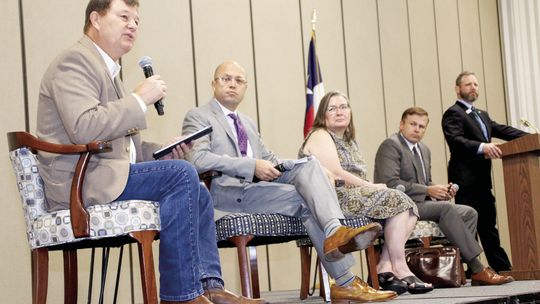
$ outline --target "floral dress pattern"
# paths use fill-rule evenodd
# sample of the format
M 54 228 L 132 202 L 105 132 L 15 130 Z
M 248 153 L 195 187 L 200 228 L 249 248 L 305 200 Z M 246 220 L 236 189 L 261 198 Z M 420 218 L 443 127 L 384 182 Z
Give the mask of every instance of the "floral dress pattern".
M 412 208 L 414 213 L 418 218 L 418 210 L 416 204 L 404 193 L 398 190 L 392 189 L 382 189 L 370 186 L 345 186 L 341 187 L 335 187 L 342 211 L 346 217 L 365 216 L 376 219 L 384 219 L 392 217 L 407 210 Z M 348 142 L 335 136 L 332 132 L 329 132 L 336 146 L 340 163 L 343 169 L 367 181 L 366 175 L 367 166 L 359 151 L 356 141 Z M 304 142 L 299 152 L 299 157 L 304 157 Z

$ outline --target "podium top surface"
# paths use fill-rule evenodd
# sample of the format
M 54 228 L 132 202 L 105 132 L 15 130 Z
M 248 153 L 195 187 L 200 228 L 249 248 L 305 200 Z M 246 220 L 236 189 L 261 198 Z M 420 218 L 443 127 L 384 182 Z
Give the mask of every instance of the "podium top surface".
M 513 140 L 500 145 L 499 146 L 502 152 L 502 157 L 524 153 L 537 151 L 535 152 L 540 155 L 540 134 L 536 133 L 532 133 Z

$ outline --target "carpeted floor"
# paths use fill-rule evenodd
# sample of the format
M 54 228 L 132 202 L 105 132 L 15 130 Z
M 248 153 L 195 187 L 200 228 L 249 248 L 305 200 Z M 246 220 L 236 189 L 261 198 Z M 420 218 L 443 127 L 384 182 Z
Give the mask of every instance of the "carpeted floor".
M 470 282 L 460 288 L 435 289 L 434 291 L 420 295 L 414 295 L 406 293 L 388 303 L 405 304 L 446 304 L 469 303 L 497 304 L 499 303 L 540 304 L 540 280 L 535 281 L 518 281 L 500 286 L 479 286 L 471 287 Z M 305 304 L 320 303 L 324 303 L 323 299 L 317 296 L 308 297 L 306 300 L 299 300 L 299 290 L 292 291 L 283 291 L 263 292 L 262 296 L 271 303 L 301 303 Z

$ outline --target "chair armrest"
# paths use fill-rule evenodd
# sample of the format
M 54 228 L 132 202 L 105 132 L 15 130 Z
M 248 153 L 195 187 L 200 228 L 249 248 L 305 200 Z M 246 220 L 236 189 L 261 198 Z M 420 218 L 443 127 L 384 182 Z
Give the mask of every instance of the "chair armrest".
M 211 183 L 212 179 L 223 176 L 221 171 L 212 170 L 201 173 L 199 176 L 200 180 L 202 180 L 209 191 L 211 188 Z
M 90 236 L 89 223 L 90 219 L 88 213 L 84 207 L 84 203 L 82 197 L 82 191 L 85 174 L 90 158 L 92 154 L 112 151 L 111 145 L 107 142 L 97 141 L 86 144 L 71 145 L 51 143 L 39 139 L 27 132 L 18 131 L 20 132 L 10 132 L 7 134 L 8 140 L 8 146 L 11 151 L 22 147 L 26 147 L 32 150 L 32 152 L 41 151 L 60 154 L 80 154 L 75 170 L 70 192 L 70 208 L 71 224 L 75 238 L 86 237 Z

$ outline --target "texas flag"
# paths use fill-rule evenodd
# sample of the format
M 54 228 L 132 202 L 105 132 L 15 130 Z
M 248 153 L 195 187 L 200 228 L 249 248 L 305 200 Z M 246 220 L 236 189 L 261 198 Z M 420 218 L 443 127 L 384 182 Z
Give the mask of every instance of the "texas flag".
M 308 61 L 307 89 L 306 96 L 306 107 L 304 127 L 304 138 L 306 137 L 312 127 L 315 115 L 317 111 L 320 101 L 324 95 L 324 88 L 319 63 L 317 58 L 315 45 L 316 45 L 315 31 L 312 31 L 311 38 L 309 46 Z

